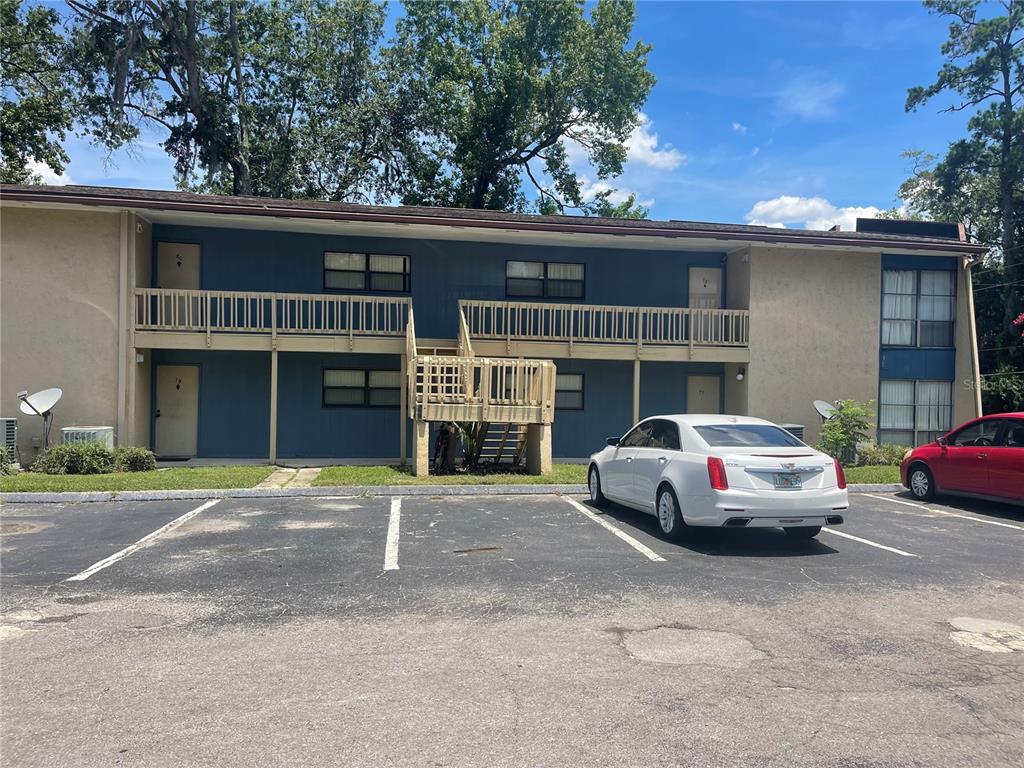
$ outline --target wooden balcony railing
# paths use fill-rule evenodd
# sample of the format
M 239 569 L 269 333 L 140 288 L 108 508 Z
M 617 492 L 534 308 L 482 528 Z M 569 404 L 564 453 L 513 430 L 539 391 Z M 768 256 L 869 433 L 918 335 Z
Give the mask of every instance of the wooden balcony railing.
M 135 290 L 134 327 L 136 331 L 188 331 L 206 333 L 247 333 L 305 335 L 361 336 L 404 336 L 411 309 L 411 299 L 404 297 L 380 297 L 362 296 L 140 288 Z
M 749 334 L 749 312 L 745 310 L 690 308 L 665 308 L 503 301 L 460 300 L 460 311 L 467 325 L 469 338 L 512 341 L 555 341 L 573 343 L 606 343 L 643 346 L 658 345 L 747 347 Z
M 461 421 L 515 423 L 551 423 L 554 411 L 555 367 L 551 361 L 474 357 L 423 356 L 416 357 L 412 364 L 415 368 L 415 379 L 412 394 L 413 417 L 429 421 Z

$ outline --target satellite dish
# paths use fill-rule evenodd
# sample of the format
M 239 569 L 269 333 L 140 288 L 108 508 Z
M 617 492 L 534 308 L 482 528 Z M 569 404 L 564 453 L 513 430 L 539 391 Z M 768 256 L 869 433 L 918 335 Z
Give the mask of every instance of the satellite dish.
M 21 402 L 20 409 L 22 413 L 41 416 L 43 420 L 43 431 L 42 440 L 44 449 L 48 447 L 48 442 L 53 409 L 62 396 L 62 390 L 58 388 L 49 388 L 30 395 L 25 390 L 16 394 Z
M 837 410 L 833 404 L 823 400 L 815 400 L 813 404 L 815 409 L 824 421 L 830 420 Z
M 59 388 L 49 388 L 28 396 L 22 396 L 19 392 L 19 398 L 21 401 L 20 410 L 24 413 L 31 415 L 43 415 L 51 410 L 55 406 L 62 396 L 62 390 Z

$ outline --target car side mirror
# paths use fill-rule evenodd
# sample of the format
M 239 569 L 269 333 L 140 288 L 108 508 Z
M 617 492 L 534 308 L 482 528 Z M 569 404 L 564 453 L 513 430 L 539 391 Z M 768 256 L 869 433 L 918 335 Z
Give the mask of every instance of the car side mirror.
M 605 440 L 609 446 L 618 446 L 620 442 L 620 437 L 609 437 Z
M 948 440 L 945 436 L 941 436 L 937 438 L 937 442 L 939 446 L 945 449 L 948 445 Z

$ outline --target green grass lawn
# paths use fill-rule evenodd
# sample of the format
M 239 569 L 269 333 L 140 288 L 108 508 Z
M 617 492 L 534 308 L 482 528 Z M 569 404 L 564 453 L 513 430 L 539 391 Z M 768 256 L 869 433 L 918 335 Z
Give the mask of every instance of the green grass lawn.
M 177 467 L 154 471 L 87 475 L 50 475 L 41 473 L 25 472 L 16 475 L 0 477 L 0 492 L 15 492 L 115 491 L 244 488 L 255 486 L 271 473 L 272 467 L 253 465 L 246 466 Z
M 555 463 L 551 474 L 542 476 L 528 474 L 524 471 L 512 473 L 491 473 L 480 471 L 474 473 L 460 472 L 454 475 L 415 477 L 411 475 L 409 467 L 397 466 L 344 466 L 326 467 L 314 482 L 314 486 L 373 485 L 463 485 L 477 484 L 486 485 L 511 484 L 582 484 L 586 482 L 587 466 Z
M 900 483 L 899 466 L 862 466 L 844 468 L 844 472 L 848 483 Z

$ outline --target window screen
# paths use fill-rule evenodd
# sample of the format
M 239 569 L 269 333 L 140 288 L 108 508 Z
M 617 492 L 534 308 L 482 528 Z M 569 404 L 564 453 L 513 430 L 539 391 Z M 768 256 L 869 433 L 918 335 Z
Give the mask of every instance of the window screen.
M 582 410 L 584 406 L 583 374 L 556 374 L 555 408 L 559 410 Z

